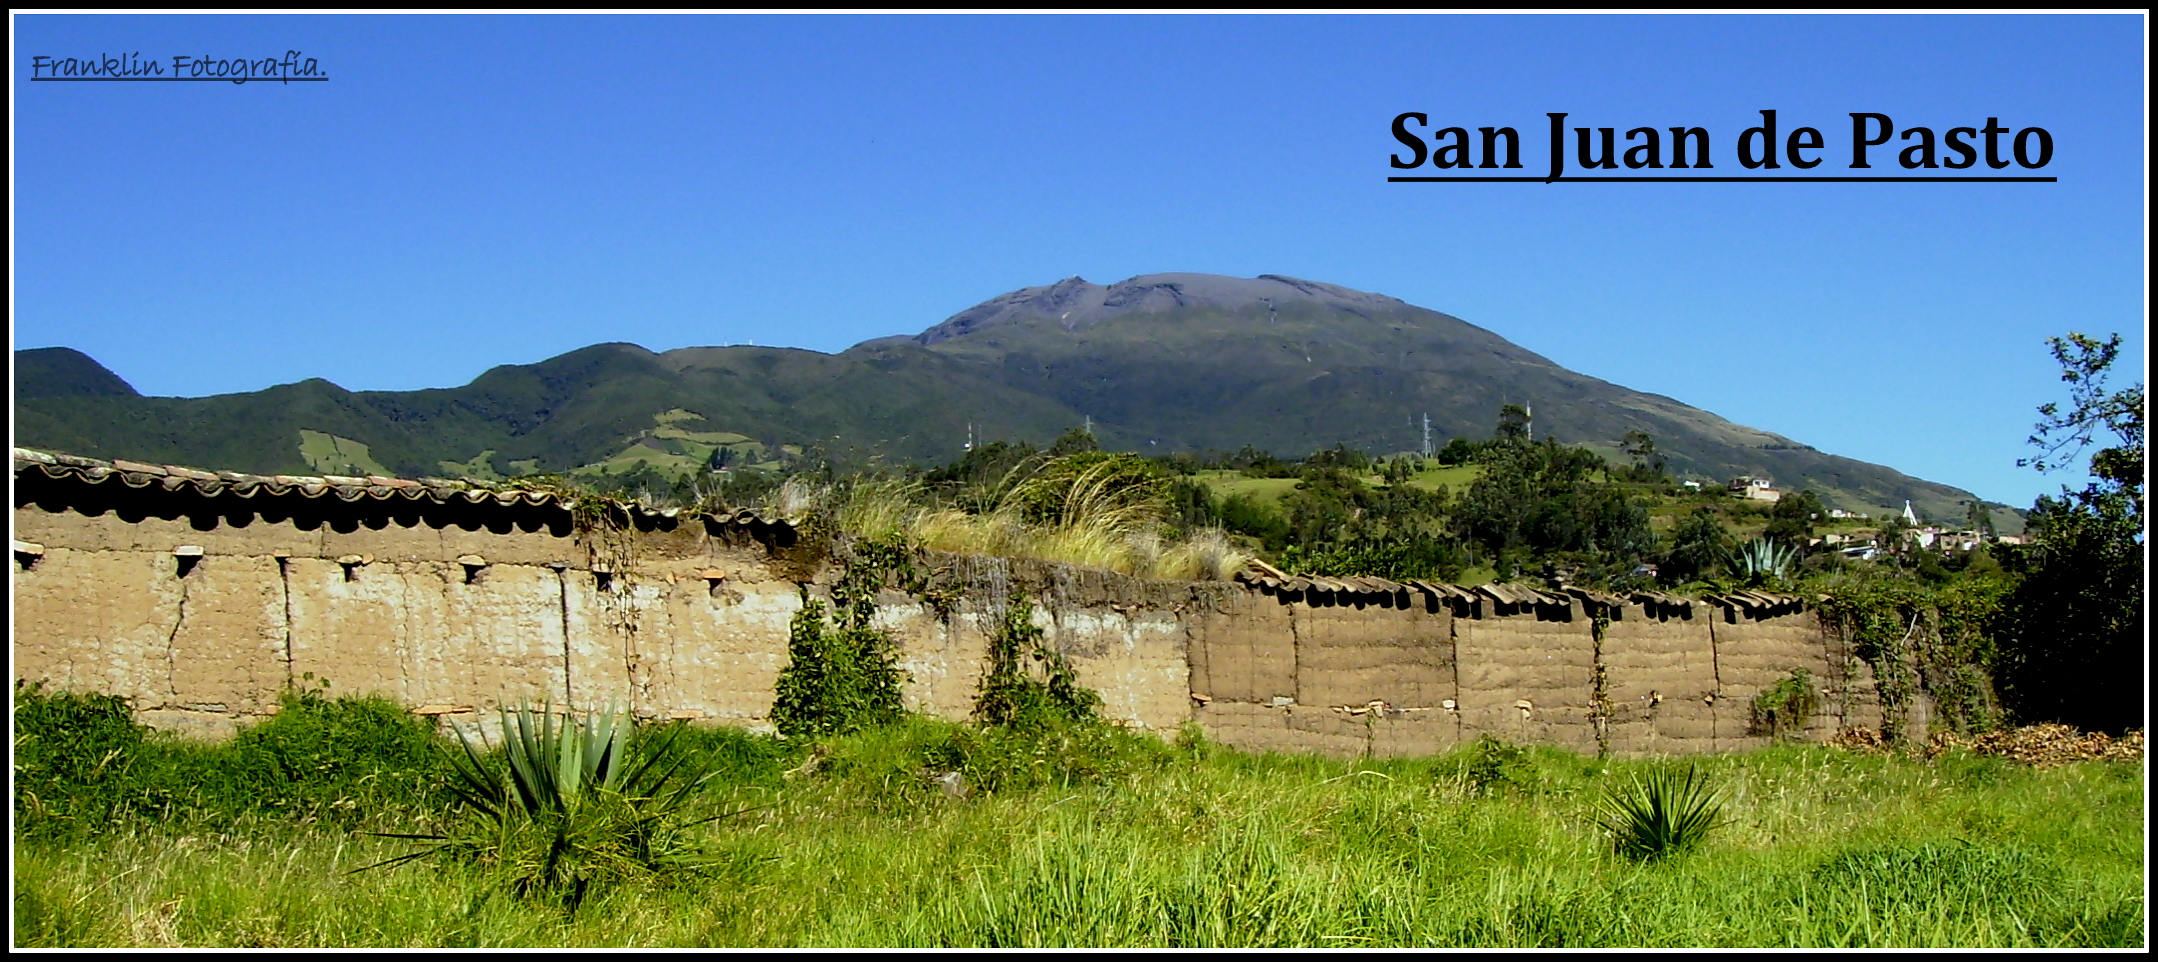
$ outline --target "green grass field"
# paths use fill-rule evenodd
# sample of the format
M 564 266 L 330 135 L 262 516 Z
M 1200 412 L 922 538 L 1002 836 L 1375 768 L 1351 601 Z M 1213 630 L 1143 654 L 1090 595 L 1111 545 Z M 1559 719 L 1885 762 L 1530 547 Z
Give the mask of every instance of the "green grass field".
M 302 430 L 300 434 L 299 452 L 312 470 L 331 475 L 390 476 L 395 474 L 373 459 L 368 445 L 354 440 L 316 431 Z
M 1263 502 L 1277 503 L 1299 483 L 1297 478 L 1252 478 L 1235 471 L 1201 471 L 1195 476 L 1208 486 L 1217 497 L 1225 498 L 1236 495 L 1246 495 Z
M 484 865 L 417 863 L 348 875 L 412 845 L 333 827 L 335 802 L 315 816 L 175 808 L 71 837 L 16 838 L 17 946 L 2131 946 L 2144 942 L 2143 773 L 2140 763 L 2088 762 L 2041 770 L 1954 752 L 1934 761 L 1806 746 L 1695 760 L 1722 797 L 1724 822 L 1695 852 L 1643 865 L 1618 857 L 1596 822 L 1600 800 L 1638 774 L 1678 762 L 1598 760 L 1540 748 L 1518 753 L 1468 749 L 1428 760 L 1342 761 L 1249 754 L 1143 736 L 1111 736 L 1076 766 L 1052 747 L 1006 752 L 975 772 L 970 797 L 947 798 L 927 776 L 961 727 L 920 720 L 825 743 L 815 752 L 725 731 L 703 732 L 700 750 L 727 761 L 701 803 L 711 812 L 753 810 L 698 829 L 707 858 L 701 870 L 600 891 L 574 913 L 511 896 Z M 351 828 L 412 833 L 425 819 L 387 803 L 377 812 L 363 790 Z
M 1253 478 L 1232 470 L 1208 470 L 1199 472 L 1194 476 L 1208 486 L 1218 498 L 1240 494 L 1251 496 L 1260 501 L 1277 503 L 1295 488 L 1299 481 L 1295 478 Z M 1457 496 L 1484 471 L 1484 465 L 1465 465 L 1453 467 L 1433 467 L 1416 474 L 1408 483 L 1426 490 L 1435 490 L 1443 484 Z M 1377 487 L 1385 483 L 1379 475 L 1361 475 L 1361 479 L 1366 485 Z

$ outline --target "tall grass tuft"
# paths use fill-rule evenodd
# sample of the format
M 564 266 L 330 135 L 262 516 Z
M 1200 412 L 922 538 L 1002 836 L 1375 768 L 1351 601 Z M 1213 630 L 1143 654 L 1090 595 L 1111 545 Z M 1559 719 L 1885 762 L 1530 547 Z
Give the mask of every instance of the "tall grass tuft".
M 801 477 L 790 477 L 766 498 L 764 507 L 783 518 L 796 519 L 804 517 L 828 501 L 831 493 L 828 488 Z
M 839 529 L 871 541 L 901 540 L 921 547 L 955 553 L 1029 558 L 1171 580 L 1225 580 L 1250 560 L 1220 530 L 1202 529 L 1172 539 L 1166 519 L 1164 490 L 1148 464 L 1132 456 L 1086 453 L 1056 458 L 1034 458 L 1012 467 L 999 481 L 960 492 L 952 504 L 936 504 L 923 484 L 912 480 L 861 478 L 830 490 L 802 483 L 775 494 L 772 504 L 783 513 L 828 509 Z
M 921 483 L 902 479 L 858 479 L 837 496 L 835 518 L 841 529 L 868 540 L 885 541 L 907 537 L 912 534 L 915 523 L 922 510 L 919 503 L 926 495 Z
M 1216 527 L 1191 532 L 1184 541 L 1170 546 L 1161 555 L 1152 573 L 1155 577 L 1170 580 L 1229 580 L 1251 560 L 1251 555 L 1234 547 L 1225 532 Z
M 1659 861 L 1695 848 L 1710 831 L 1720 825 L 1721 806 L 1715 792 L 1698 770 L 1690 765 L 1683 773 L 1653 772 L 1607 796 L 1602 826 L 1613 835 L 1615 849 L 1621 855 L 1641 861 Z

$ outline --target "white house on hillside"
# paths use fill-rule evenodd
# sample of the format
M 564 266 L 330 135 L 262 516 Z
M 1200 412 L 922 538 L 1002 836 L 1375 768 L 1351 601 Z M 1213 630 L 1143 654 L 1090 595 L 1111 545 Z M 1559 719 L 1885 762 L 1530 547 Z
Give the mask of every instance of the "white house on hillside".
M 1773 483 L 1770 479 L 1747 476 L 1734 479 L 1729 482 L 1727 488 L 1732 496 L 1748 499 L 1774 502 L 1780 500 L 1783 493 L 1773 488 Z

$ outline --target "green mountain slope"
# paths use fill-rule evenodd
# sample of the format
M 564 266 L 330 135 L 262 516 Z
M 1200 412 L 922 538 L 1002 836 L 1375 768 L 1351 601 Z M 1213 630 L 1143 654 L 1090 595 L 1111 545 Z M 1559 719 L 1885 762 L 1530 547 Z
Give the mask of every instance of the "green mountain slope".
M 1600 447 L 1615 455 L 1619 438 L 1636 429 L 1653 435 L 1674 472 L 1723 479 L 1747 474 L 1773 477 L 1781 487 L 1822 489 L 1831 505 L 1855 509 L 1900 507 L 1905 498 L 1934 516 L 1951 517 L 1968 493 L 1875 465 L 1825 454 L 1788 438 L 1739 425 L 1667 397 L 1636 392 L 1565 368 L 1460 319 L 1379 295 L 1278 276 L 1243 279 L 1191 274 L 1146 275 L 1105 287 L 1074 279 L 993 299 L 909 340 L 928 349 L 968 360 L 1012 387 L 1051 397 L 1091 418 L 1107 446 L 1137 449 L 1233 449 L 1247 443 L 1282 452 L 1301 452 L 1342 442 L 1377 453 L 1419 449 L 1424 415 L 1431 417 L 1435 446 L 1452 436 L 1487 437 L 1501 405 L 1521 402 L 1533 408 L 1535 436 Z M 855 355 L 890 349 L 888 338 L 846 352 Z
M 836 355 L 785 348 L 713 347 L 654 353 L 630 344 L 599 344 L 534 364 L 498 366 L 462 387 L 403 392 L 353 392 L 319 379 L 243 394 L 198 398 L 146 398 L 80 352 L 56 347 L 16 353 L 17 443 L 75 453 L 268 473 L 314 473 L 327 463 L 376 464 L 405 475 L 548 471 L 636 461 L 682 470 L 715 454 L 754 460 L 783 447 L 814 448 L 847 462 L 942 462 L 958 455 L 967 437 L 1045 440 L 1088 420 L 1105 447 L 1155 454 L 1255 446 L 1293 455 L 1343 442 L 1378 454 L 1416 450 L 1428 414 L 1435 446 L 1454 436 L 1487 437 L 1503 403 L 1531 405 L 1535 435 L 1614 451 L 1626 431 L 1648 431 L 1675 472 L 1714 479 L 1764 474 L 1785 488 L 1814 487 L 1830 505 L 1863 510 L 1899 508 L 1906 498 L 1932 517 L 1956 517 L 1968 492 L 1814 449 L 1680 403 L 1572 372 L 1468 322 L 1384 296 L 1290 278 L 1160 274 L 1103 286 L 1075 278 L 994 298 L 917 335 L 877 338 Z

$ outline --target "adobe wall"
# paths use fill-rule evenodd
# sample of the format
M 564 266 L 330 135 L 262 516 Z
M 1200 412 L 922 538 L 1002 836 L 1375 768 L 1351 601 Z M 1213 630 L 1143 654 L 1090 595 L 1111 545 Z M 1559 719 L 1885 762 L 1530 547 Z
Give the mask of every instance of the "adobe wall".
M 527 702 L 620 705 L 647 716 L 696 718 L 767 728 L 778 674 L 786 666 L 788 626 L 807 596 L 829 604 L 826 567 L 798 582 L 765 544 L 711 535 L 691 524 L 605 546 L 547 532 L 435 529 L 418 522 L 341 531 L 251 519 L 247 525 L 53 512 L 31 505 L 16 510 L 14 538 L 38 546 L 35 557 L 18 553 L 12 579 L 15 675 L 62 688 L 123 694 L 150 723 L 214 736 L 275 710 L 280 689 L 326 678 L 333 692 L 379 693 L 425 711 L 463 714 Z M 877 619 L 897 641 L 909 708 L 954 719 L 966 717 L 987 658 L 987 639 L 1012 588 L 1034 587 L 1036 623 L 1104 700 L 1104 714 L 1133 725 L 1172 730 L 1189 718 L 1185 629 L 1172 605 L 1189 591 L 1117 591 L 1100 576 L 1036 566 L 992 598 L 976 585 L 945 613 L 897 590 L 882 593 Z
M 424 712 L 479 721 L 494 707 L 549 700 L 767 729 L 790 623 L 807 598 L 828 601 L 834 567 L 803 551 L 716 521 L 653 521 L 653 531 L 582 536 L 563 524 L 448 522 L 424 511 L 325 523 L 244 514 L 96 514 L 21 502 L 14 513 L 13 624 L 16 677 L 129 697 L 146 722 L 215 737 L 273 711 L 286 685 L 327 678 L 333 693 L 381 693 Z M 1155 582 L 1040 563 L 924 553 L 921 563 L 941 592 L 935 600 L 891 589 L 880 594 L 877 621 L 896 640 L 909 708 L 954 720 L 969 714 L 994 629 L 1015 597 L 1029 598 L 1045 638 L 1102 697 L 1107 718 L 1161 733 L 1195 721 L 1218 743 L 1249 750 L 1385 756 L 1436 754 L 1482 734 L 1587 752 L 1686 753 L 1751 747 L 1749 699 L 1802 666 L 1827 690 L 1811 734 L 1879 722 L 1869 673 L 1804 611 L 1707 604 L 1620 603 L 1604 597 L 1317 579 L 1252 584 Z
M 1722 610 L 1705 604 L 1657 604 L 1653 602 L 1627 605 L 1614 612 L 1602 635 L 1600 653 L 1606 676 L 1605 700 L 1609 746 L 1616 752 L 1683 754 L 1718 750 L 1718 734 L 1731 737 L 1737 734 L 1727 727 L 1720 728 L 1716 708 L 1719 697 L 1717 661 L 1710 613 Z
M 1460 738 L 1460 722 L 1452 707 L 1457 691 L 1452 613 L 1413 591 L 1368 593 L 1262 589 L 1226 591 L 1195 608 L 1189 629 L 1193 717 L 1214 741 L 1246 750 L 1380 756 L 1435 754 L 1453 747 Z

